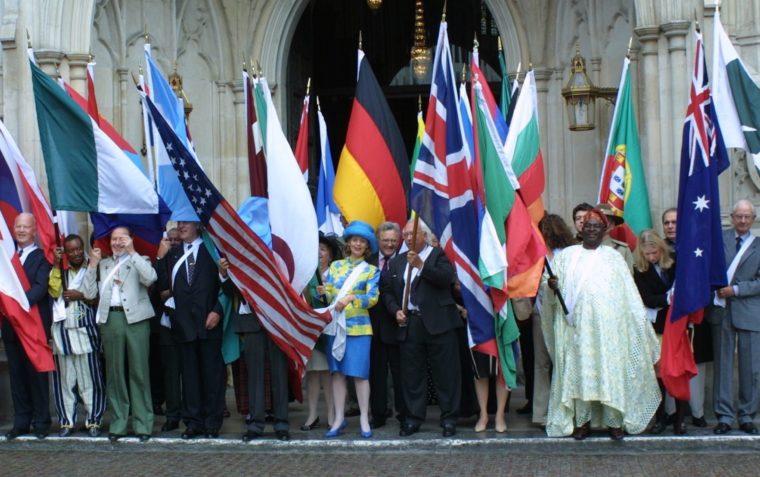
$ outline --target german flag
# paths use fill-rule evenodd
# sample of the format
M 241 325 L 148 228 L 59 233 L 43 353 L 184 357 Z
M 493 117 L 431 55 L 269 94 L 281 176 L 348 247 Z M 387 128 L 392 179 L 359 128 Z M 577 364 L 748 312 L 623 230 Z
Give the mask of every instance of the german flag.
M 384 221 L 393 221 L 403 225 L 407 219 L 407 199 L 410 189 L 410 174 L 408 158 L 400 131 L 370 65 L 363 52 L 358 50 L 358 81 L 347 132 L 345 145 L 342 151 L 337 169 L 333 194 L 336 203 L 347 221 L 362 220 L 376 227 Z

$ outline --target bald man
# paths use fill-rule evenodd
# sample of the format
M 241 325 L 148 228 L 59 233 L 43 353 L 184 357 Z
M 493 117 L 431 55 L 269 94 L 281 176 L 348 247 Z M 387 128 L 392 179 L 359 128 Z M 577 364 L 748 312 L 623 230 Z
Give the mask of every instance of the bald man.
M 47 372 L 37 372 L 28 357 L 15 331 L 7 319 L 2 319 L 1 331 L 7 357 L 14 413 L 13 427 L 5 434 L 6 439 L 11 440 L 28 433 L 32 429 L 37 438 L 42 439 L 47 437 L 51 421 L 49 406 L 49 377 Z M 49 340 L 52 317 L 51 305 L 48 296 L 48 281 L 52 266 L 47 261 L 43 251 L 36 246 L 36 222 L 32 214 L 22 213 L 15 218 L 13 232 L 19 257 L 30 286 L 26 294 L 30 306 L 37 305 Z

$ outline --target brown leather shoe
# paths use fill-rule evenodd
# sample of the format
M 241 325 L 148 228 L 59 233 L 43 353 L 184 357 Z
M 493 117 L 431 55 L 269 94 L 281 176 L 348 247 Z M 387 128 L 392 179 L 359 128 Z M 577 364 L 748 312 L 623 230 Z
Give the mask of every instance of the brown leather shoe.
M 609 428 L 609 430 L 610 438 L 615 441 L 622 441 L 624 438 L 624 433 L 623 429 L 618 427 L 619 428 Z
M 583 440 L 590 435 L 590 425 L 588 422 L 579 427 L 575 427 L 572 436 L 576 440 Z

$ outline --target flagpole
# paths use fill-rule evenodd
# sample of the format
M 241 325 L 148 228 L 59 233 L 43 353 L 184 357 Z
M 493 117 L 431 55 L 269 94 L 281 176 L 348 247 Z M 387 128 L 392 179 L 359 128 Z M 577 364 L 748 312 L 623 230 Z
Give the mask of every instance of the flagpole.
M 153 147 L 150 138 L 150 123 L 146 106 L 143 100 L 141 98 L 141 107 L 143 119 L 143 130 L 145 149 L 145 154 L 147 162 L 149 178 L 155 188 L 157 184 L 156 180 L 155 161 L 153 153 Z M 134 75 L 132 75 L 136 87 L 144 92 L 145 92 L 145 81 L 141 65 L 139 65 L 139 80 L 135 79 Z
M 412 286 L 411 281 L 411 276 L 413 267 L 409 266 L 406 274 L 405 283 L 409 286 L 405 287 L 403 296 L 402 305 L 402 309 L 405 315 L 408 310 L 409 298 Z M 415 213 L 414 217 L 412 235 L 412 245 L 416 244 L 416 239 L 418 230 L 419 220 L 419 215 Z M 404 324 L 399 326 L 406 326 L 406 322 Z M 410 251 L 414 251 L 413 249 Z

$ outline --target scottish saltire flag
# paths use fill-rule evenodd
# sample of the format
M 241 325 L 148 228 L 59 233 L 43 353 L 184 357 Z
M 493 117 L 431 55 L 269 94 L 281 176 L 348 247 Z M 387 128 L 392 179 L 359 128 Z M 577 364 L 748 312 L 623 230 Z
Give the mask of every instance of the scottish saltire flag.
M 151 54 L 151 44 L 144 44 L 144 53 L 146 68 L 147 91 L 151 99 L 193 157 L 197 161 L 189 140 L 187 133 L 182 100 L 178 98 L 154 61 Z M 149 136 L 155 143 L 146 147 L 154 147 L 156 167 L 156 180 L 159 194 L 163 197 L 172 212 L 171 219 L 177 221 L 194 221 L 198 220 L 193 208 L 184 192 L 168 159 L 168 152 L 154 130 Z
M 4 220 L 0 220 L 0 318 L 8 320 L 15 332 L 27 356 L 37 372 L 46 372 L 55 370 L 52 354 L 39 312 L 38 305 L 31 306 L 25 292 L 30 286 L 19 257 L 16 253 L 16 248 L 11 233 Z
M 683 131 L 678 200 L 678 232 L 676 242 L 676 275 L 671 303 L 663 337 L 660 367 L 660 375 L 669 393 L 677 399 L 689 400 L 689 381 L 697 372 L 686 328 L 689 321 L 700 322 L 704 308 L 712 302 L 714 289 L 726 285 L 727 281 L 720 213 L 718 175 L 730 165 L 711 95 L 701 34 L 696 32 L 696 54 L 689 99 Z
M 713 46 L 713 97 L 715 101 L 715 108 L 721 125 L 726 147 L 744 149 L 752 158 L 756 168 L 760 171 L 760 107 L 760 89 L 748 71 L 726 33 L 720 20 L 719 8 L 716 8 L 714 19 Z
M 317 111 L 320 140 L 320 170 L 318 180 L 318 186 L 316 204 L 317 220 L 319 230 L 326 234 L 332 233 L 342 237 L 344 228 L 340 219 L 340 211 L 333 198 L 333 190 L 335 179 L 335 170 L 328 137 L 326 123 L 319 107 Z
M 304 98 L 301 113 L 299 125 L 299 129 L 294 150 L 294 154 L 300 170 L 301 170 L 305 181 L 308 181 L 309 153 L 308 148 L 309 126 L 309 110 L 310 98 L 308 92 L 308 84 L 307 87 L 307 93 Z
M 433 67 L 431 90 L 426 118 L 426 128 L 415 169 L 411 200 L 414 210 L 439 238 L 442 247 L 455 268 L 460 282 L 463 301 L 468 313 L 468 332 L 470 345 L 495 355 L 493 306 L 478 272 L 479 254 L 479 217 L 469 169 L 472 156 L 460 116 L 459 101 L 447 33 L 447 22 L 441 22 Z
M 211 182 L 151 100 L 145 99 L 158 132 L 166 146 L 170 161 L 200 220 L 205 226 L 219 252 L 230 261 L 229 275 L 249 305 L 253 307 L 263 326 L 276 345 L 294 362 L 301 376 L 317 339 L 331 318 L 326 314 L 317 313 L 309 306 L 281 272 L 271 250 L 244 222 Z
M 0 213 L 8 229 L 12 229 L 16 216 L 22 212 L 28 212 L 34 214 L 37 224 L 37 239 L 49 262 L 53 263 L 53 252 L 56 244 L 55 229 L 51 209 L 40 188 L 33 170 L 24 158 L 11 135 L 4 125 L 0 120 Z
M 158 209 L 158 196 L 151 183 L 146 177 L 75 101 L 71 99 L 57 83 L 34 64 L 30 62 L 40 138 L 47 176 L 52 208 L 58 210 L 112 213 L 156 213 Z

